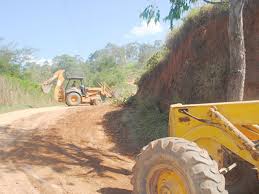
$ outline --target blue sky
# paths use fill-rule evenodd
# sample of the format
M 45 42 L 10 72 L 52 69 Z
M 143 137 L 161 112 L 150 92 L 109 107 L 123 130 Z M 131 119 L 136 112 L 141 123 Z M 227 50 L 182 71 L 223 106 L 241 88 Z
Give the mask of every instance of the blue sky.
M 15 41 L 19 47 L 31 47 L 39 50 L 36 54 L 38 58 L 49 59 L 57 55 L 64 54 L 80 55 L 87 58 L 90 53 L 105 46 L 109 42 L 115 43 L 119 45 L 134 41 L 145 42 L 151 42 L 159 39 L 163 41 L 168 31 L 168 24 L 161 23 L 157 24 L 151 24 L 148 28 L 139 17 L 140 13 L 150 1 L 144 0 L 0 0 L 1 4 L 0 15 L 1 30 L 0 31 L 0 37 L 5 39 L 5 41 Z M 169 5 L 167 0 L 155 0 L 164 15 L 169 11 Z

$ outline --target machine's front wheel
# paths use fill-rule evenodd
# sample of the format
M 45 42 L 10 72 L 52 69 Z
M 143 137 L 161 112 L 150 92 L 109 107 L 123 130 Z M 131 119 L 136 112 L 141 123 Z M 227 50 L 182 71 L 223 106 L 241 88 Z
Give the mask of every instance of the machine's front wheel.
M 81 97 L 78 93 L 72 92 L 73 93 L 69 93 L 66 97 L 66 104 L 69 106 L 76 106 L 81 104 Z
M 136 164 L 133 168 L 133 175 L 132 179 L 133 189 L 133 193 L 138 194 L 165 194 L 163 193 L 172 194 L 227 194 L 225 187 L 225 181 L 224 176 L 219 173 L 217 163 L 211 159 L 206 151 L 198 147 L 195 143 L 179 138 L 168 137 L 168 138 L 159 139 L 152 142 L 141 150 L 143 151 L 137 156 Z
M 96 96 L 96 97 L 90 100 L 90 105 L 98 105 L 102 103 L 103 102 L 101 96 Z

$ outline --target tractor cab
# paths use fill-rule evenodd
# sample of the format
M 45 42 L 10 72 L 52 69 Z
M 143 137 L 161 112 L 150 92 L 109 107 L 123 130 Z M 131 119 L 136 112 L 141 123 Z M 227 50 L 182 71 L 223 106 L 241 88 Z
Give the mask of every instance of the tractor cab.
M 112 97 L 112 92 L 111 88 L 104 83 L 98 83 L 99 87 L 88 87 L 86 88 L 83 83 L 84 77 L 80 76 L 78 76 L 64 75 L 65 70 L 57 70 L 51 78 L 45 81 L 42 85 L 42 89 L 44 93 L 46 93 L 50 92 L 52 86 L 54 81 L 57 80 L 56 86 L 54 91 L 54 95 L 55 99 L 59 102 L 64 102 L 69 106 L 75 106 L 83 104 L 83 103 L 87 103 L 91 105 L 96 105 L 100 103 L 102 103 L 103 99 L 107 97 Z M 64 88 L 64 82 L 66 83 Z
M 84 77 L 67 77 L 68 82 L 67 83 L 65 89 L 65 93 L 68 94 L 72 92 L 76 92 L 77 93 L 81 96 L 86 96 L 86 89 L 83 83 Z

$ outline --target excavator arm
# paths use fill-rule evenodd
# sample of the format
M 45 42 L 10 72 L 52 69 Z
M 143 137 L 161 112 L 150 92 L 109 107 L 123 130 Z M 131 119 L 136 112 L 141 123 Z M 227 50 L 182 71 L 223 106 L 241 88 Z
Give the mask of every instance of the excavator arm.
M 41 86 L 43 92 L 45 93 L 49 93 L 52 87 L 55 80 L 57 80 L 57 82 L 54 91 L 54 96 L 55 100 L 59 102 L 63 102 L 65 97 L 64 93 L 64 89 L 63 85 L 65 80 L 64 75 L 65 70 L 61 69 L 63 70 L 60 70 L 56 71 L 52 77 L 44 82 Z
M 41 86 L 43 92 L 45 93 L 49 93 L 55 81 L 57 80 L 57 82 L 54 91 L 54 96 L 55 100 L 59 102 L 63 102 L 65 101 L 65 97 L 64 82 L 65 81 L 64 74 L 65 70 L 59 70 L 55 72 L 52 77 L 44 82 L 43 83 Z M 89 87 L 85 90 L 87 90 L 86 94 L 88 95 L 84 96 L 84 100 L 90 99 L 90 101 L 94 99 L 96 99 L 101 96 L 109 97 L 110 99 L 114 95 L 112 90 L 107 84 L 103 83 L 99 83 L 97 84 L 101 87 Z M 72 92 L 65 91 L 67 94 Z

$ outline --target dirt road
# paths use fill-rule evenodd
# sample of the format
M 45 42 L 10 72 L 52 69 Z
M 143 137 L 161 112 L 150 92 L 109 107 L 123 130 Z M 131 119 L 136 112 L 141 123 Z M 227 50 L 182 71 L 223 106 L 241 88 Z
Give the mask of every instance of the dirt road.
M 127 194 L 131 193 L 130 179 L 133 162 L 132 157 L 122 151 L 122 146 L 114 141 L 119 139 L 120 130 L 119 125 L 117 131 L 112 131 L 113 113 L 118 114 L 120 108 L 109 105 L 102 105 L 97 107 L 91 106 L 71 107 L 57 107 L 23 110 L 0 115 L 0 194 L 54 194 L 64 193 L 79 194 L 93 194 L 97 193 L 108 194 Z

